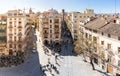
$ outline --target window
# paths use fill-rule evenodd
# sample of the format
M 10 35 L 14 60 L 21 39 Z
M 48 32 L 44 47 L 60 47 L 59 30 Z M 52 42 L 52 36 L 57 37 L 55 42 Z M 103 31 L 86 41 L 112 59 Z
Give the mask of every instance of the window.
M 118 52 L 120 55 L 120 47 L 118 47 Z
M 16 49 L 16 44 L 14 44 L 14 48 Z
M 85 35 L 86 39 L 88 37 L 88 33 L 86 33 Z
M 82 16 L 79 17 L 82 18 Z
M 77 23 L 77 21 L 73 21 L 76 23 Z
M 108 44 L 107 47 L 107 49 L 111 49 L 111 44 Z
M 16 28 L 16 22 L 15 20 L 14 25 Z
M 104 35 L 103 31 L 102 34 L 103 35 Z
M 19 30 L 20 33 L 21 31 L 21 29 L 17 29 Z
M 78 36 L 76 35 L 74 35 L 74 39 L 76 40 Z
M 12 22 L 9 22 L 9 25 L 12 25 Z
M 97 33 L 97 30 L 93 30 L 94 33 Z
M 12 18 L 9 19 L 12 20 Z
M 47 33 L 47 30 L 45 30 L 44 33 Z
M 16 18 L 13 19 L 16 20 Z
M 118 37 L 118 40 L 120 40 L 120 37 Z
M 60 36 L 56 35 L 55 38 L 58 38 Z
M 101 45 L 104 45 L 104 41 L 101 41 Z
M 15 42 L 16 40 L 16 35 L 14 38 Z
M 18 37 L 19 42 L 21 39 L 22 41 L 22 37 Z
M 92 40 L 92 35 L 89 35 L 89 40 Z
M 77 33 L 77 30 L 74 30 L 74 33 Z
M 77 18 L 77 16 L 74 16 L 74 18 Z
M 22 45 L 20 44 L 17 46 L 20 48 L 22 48 Z
M 12 16 L 12 13 L 8 13 L 8 16 Z
M 9 47 L 12 48 L 12 44 L 9 44 Z
M 54 23 L 59 23 L 59 19 L 54 19 Z
M 14 34 L 16 34 L 16 29 L 14 29 Z
M 19 23 L 19 25 L 23 24 L 20 22 L 22 21 L 17 22 Z
M 50 38 L 52 38 L 52 35 L 50 35 Z
M 50 23 L 52 23 L 52 20 L 50 20 Z
M 118 62 L 118 66 L 120 66 L 120 59 Z
M 50 25 L 50 28 L 52 28 L 52 25 Z
M 52 30 L 50 30 L 50 33 L 52 33 Z
M 108 37 L 111 37 L 110 33 L 109 35 L 108 33 Z
M 93 42 L 97 43 L 97 37 L 94 36 L 93 38 Z
M 12 29 L 10 29 L 8 30 L 12 32 Z
M 10 36 L 9 39 L 12 40 L 12 36 Z
M 44 38 L 48 38 L 48 35 L 44 35 Z
M 18 19 L 21 20 L 21 18 Z

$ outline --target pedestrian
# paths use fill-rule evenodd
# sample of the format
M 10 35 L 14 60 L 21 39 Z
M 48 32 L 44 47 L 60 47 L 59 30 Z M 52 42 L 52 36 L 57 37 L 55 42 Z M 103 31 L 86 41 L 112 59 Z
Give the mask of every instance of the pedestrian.
M 48 64 L 50 64 L 50 58 L 48 58 Z

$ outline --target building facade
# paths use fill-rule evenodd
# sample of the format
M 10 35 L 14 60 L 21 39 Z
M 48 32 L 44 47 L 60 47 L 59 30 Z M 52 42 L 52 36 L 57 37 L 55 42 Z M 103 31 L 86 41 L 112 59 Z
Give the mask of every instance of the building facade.
M 82 22 L 86 22 L 84 21 L 91 17 L 95 17 L 94 10 L 90 9 L 87 9 L 83 12 L 85 13 L 75 12 L 68 13 L 67 21 L 68 25 L 70 28 L 73 39 L 76 40 L 78 38 L 80 27 L 80 23 Z
M 20 10 L 11 10 L 7 12 L 8 16 L 7 17 L 7 48 L 10 56 L 11 55 L 15 55 L 16 57 L 17 54 L 22 52 L 23 54 L 25 45 L 24 39 L 25 37 L 25 26 L 27 23 L 27 21 L 26 16 L 24 12 Z
M 44 12 L 40 15 L 40 23 L 39 21 L 40 25 L 40 32 L 42 36 L 43 43 L 46 44 L 61 44 L 61 23 L 62 17 L 56 10 L 52 9 L 49 10 Z
M 0 17 L 0 56 L 7 55 L 8 55 L 7 49 L 6 44 L 7 46 L 7 16 L 5 14 L 1 14 Z
M 120 75 L 120 67 L 119 69 L 120 65 L 120 30 L 119 32 L 120 28 L 120 24 L 118 20 L 120 19 L 113 18 L 103 17 L 99 17 L 101 18 L 96 18 L 96 19 L 92 21 L 87 23 L 87 24 L 80 27 L 80 28 L 82 32 L 81 34 L 85 37 L 83 38 L 86 38 L 91 41 L 95 41 L 97 42 L 92 44 L 95 45 L 96 45 L 97 50 L 91 50 L 93 51 L 95 55 L 94 60 L 94 62 L 98 65 L 104 70 L 108 73 L 109 73 L 113 76 L 113 75 L 118 76 Z

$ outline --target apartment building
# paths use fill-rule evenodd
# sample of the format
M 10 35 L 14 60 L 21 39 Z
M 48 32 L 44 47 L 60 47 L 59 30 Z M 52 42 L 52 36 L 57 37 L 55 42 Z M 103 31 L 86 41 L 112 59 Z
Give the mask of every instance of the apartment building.
M 42 37 L 43 43 L 46 44 L 60 44 L 61 42 L 61 21 L 62 17 L 56 10 L 52 9 L 49 10 L 44 12 L 40 15 L 40 30 Z
M 81 34 L 82 34 L 84 38 L 86 38 L 90 41 L 96 42 L 92 44 L 95 45 L 96 45 L 97 50 L 91 50 L 93 51 L 95 55 L 94 58 L 94 62 L 98 65 L 104 70 L 108 73 L 109 73 L 113 76 L 113 75 L 118 76 L 120 75 L 120 24 L 119 22 L 120 20 L 112 17 L 113 18 L 109 17 L 101 17 L 97 18 L 95 20 L 91 21 L 84 25 L 82 25 L 80 26 Z
M 6 14 L 0 14 L 0 56 L 7 55 L 8 55 L 6 44 L 7 44 L 7 18 Z
M 10 55 L 14 55 L 15 56 L 20 53 L 24 53 L 25 49 L 24 51 L 25 43 L 25 39 L 24 41 L 25 35 L 25 26 L 27 23 L 26 15 L 25 15 L 24 11 L 18 10 L 11 10 L 7 12 L 7 47 L 9 54 Z
M 67 19 L 67 23 L 71 31 L 72 36 L 74 40 L 76 40 L 79 34 L 80 27 L 80 23 L 86 22 L 84 21 L 91 17 L 95 17 L 94 10 L 92 9 L 87 9 L 83 12 L 85 13 L 78 12 L 74 12 L 68 13 Z

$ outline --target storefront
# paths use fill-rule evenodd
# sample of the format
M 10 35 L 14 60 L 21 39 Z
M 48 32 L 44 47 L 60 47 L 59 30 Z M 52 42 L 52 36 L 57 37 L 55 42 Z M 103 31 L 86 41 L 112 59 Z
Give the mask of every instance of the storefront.
M 113 74 L 113 67 L 111 65 L 107 64 L 107 72 L 111 74 Z
M 94 62 L 95 63 L 98 65 L 98 59 L 99 59 L 97 54 L 94 54 L 94 60 L 93 58 Z

